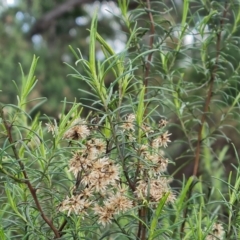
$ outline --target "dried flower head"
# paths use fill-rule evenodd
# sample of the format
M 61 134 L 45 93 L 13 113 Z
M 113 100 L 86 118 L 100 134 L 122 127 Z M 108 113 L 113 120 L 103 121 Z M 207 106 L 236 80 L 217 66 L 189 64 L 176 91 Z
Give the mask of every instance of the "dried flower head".
M 150 126 L 145 123 L 143 123 L 141 127 L 145 135 L 148 137 L 149 134 L 154 132 L 151 126 Z
M 123 123 L 121 127 L 122 127 L 124 131 L 133 131 L 135 130 L 135 126 L 134 124 L 135 118 L 136 118 L 134 114 L 129 114 L 126 118 L 124 123 Z
M 106 142 L 101 139 L 96 138 L 92 138 L 92 139 L 88 141 L 86 145 L 89 150 L 90 151 L 94 149 L 96 150 L 97 155 L 99 155 L 106 152 Z
M 85 186 L 89 186 L 95 190 L 97 192 L 105 192 L 108 185 L 115 185 L 116 181 L 119 180 L 119 168 L 118 166 L 113 164 L 109 158 L 105 157 L 101 158 L 96 160 L 97 161 L 92 162 L 91 170 L 83 176 L 82 182 Z
M 85 139 L 88 135 L 89 137 L 90 131 L 84 120 L 81 119 L 77 119 L 73 121 L 70 127 L 65 133 L 63 137 L 63 138 L 68 139 L 76 140 Z
M 166 193 L 170 192 L 170 195 L 168 195 L 172 197 L 168 197 L 167 202 L 169 202 L 173 200 L 173 195 L 169 186 L 169 180 L 165 178 L 161 177 L 157 178 L 159 179 L 151 179 L 147 181 L 141 180 L 138 183 L 135 193 L 137 195 L 138 199 L 147 200 L 148 200 L 151 202 L 158 202 Z
M 123 195 L 121 191 L 114 194 L 114 193 L 103 202 L 104 204 L 103 206 L 95 205 L 96 206 L 92 209 L 94 210 L 96 215 L 98 215 L 99 219 L 98 222 L 104 226 L 110 223 L 111 223 L 112 220 L 115 214 L 120 214 L 118 213 L 126 211 L 132 208 L 133 204 L 133 202 L 127 197 Z M 125 189 L 120 189 L 123 191 L 125 191 Z
M 168 131 L 164 133 L 159 137 L 157 138 L 161 147 L 162 145 L 165 149 L 168 145 L 168 142 L 172 142 L 171 141 L 169 138 L 169 137 L 171 134 L 172 133 L 168 133 Z
M 157 174 L 165 172 L 167 169 L 168 163 L 168 159 L 163 157 L 162 155 L 158 154 L 152 154 L 154 155 L 147 154 L 146 157 L 147 160 L 150 161 L 151 165 L 150 164 L 150 169 L 151 169 L 153 173 Z
M 158 126 L 160 127 L 158 128 L 161 128 L 165 127 L 168 123 L 168 121 L 164 119 L 161 119 L 159 122 Z
M 87 210 L 90 206 L 91 204 L 92 203 L 87 200 L 82 198 L 81 195 L 77 195 L 69 198 L 67 195 L 67 198 L 60 204 L 59 209 L 59 211 L 63 212 L 67 211 L 68 213 L 67 212 L 68 217 L 73 211 L 76 214 L 82 214 L 87 215 L 86 209 Z
M 57 124 L 55 118 L 54 121 L 55 124 L 49 123 L 45 123 L 45 124 L 47 128 L 47 132 L 51 132 L 53 136 L 55 136 L 58 130 Z
M 80 195 L 84 198 L 88 199 L 93 196 L 93 192 L 94 193 L 92 188 L 90 187 L 85 187 L 81 192 L 81 194 Z
M 75 177 L 76 177 L 79 171 L 83 170 L 86 171 L 90 170 L 92 166 L 92 162 L 91 159 L 89 159 L 87 154 L 83 153 L 80 151 L 76 152 L 75 152 L 72 158 L 69 163 L 69 170 L 71 173 L 72 171 Z
M 146 156 L 149 150 L 149 147 L 146 145 L 141 145 L 138 150 L 139 152 L 145 156 L 145 154 Z
M 133 204 L 133 202 L 127 197 L 122 194 L 122 193 L 119 192 L 114 195 L 113 195 L 107 199 L 104 203 L 107 207 L 108 205 L 112 206 L 115 210 L 115 214 L 117 214 L 121 212 L 124 212 L 132 208 Z
M 217 223 L 214 223 L 212 227 L 212 229 L 211 234 L 207 234 L 209 235 L 206 237 L 206 240 L 223 240 L 224 238 L 224 230 L 222 225 Z
M 159 138 L 158 136 L 157 138 L 153 139 L 151 145 L 151 147 L 155 150 L 156 150 L 160 147 L 160 143 Z
M 104 226 L 105 226 L 110 223 L 111 223 L 111 222 L 113 218 L 114 212 L 115 214 L 115 209 L 110 205 L 111 206 L 106 206 L 102 207 L 98 205 L 95 205 L 95 207 L 93 209 L 95 213 L 99 217 L 98 222 Z
M 136 118 L 135 114 L 129 114 L 126 118 L 128 122 L 134 122 Z

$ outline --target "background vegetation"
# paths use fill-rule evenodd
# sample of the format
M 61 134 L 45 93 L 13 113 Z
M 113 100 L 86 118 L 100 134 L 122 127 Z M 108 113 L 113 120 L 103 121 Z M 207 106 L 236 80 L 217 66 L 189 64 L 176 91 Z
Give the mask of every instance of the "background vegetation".
M 1 91 L 1 182 L 2 186 L 0 234 L 2 239 L 56 239 L 150 239 L 239 239 L 239 233 L 239 130 L 239 45 L 240 3 L 234 0 L 218 1 L 108 1 L 18 1 L 10 4 L 1 2 L 0 44 L 1 52 L 0 67 Z M 91 189 L 91 183 L 86 179 L 90 170 L 81 166 L 76 170 L 76 156 L 83 154 L 91 155 L 96 150 L 90 160 L 94 162 L 98 158 L 105 162 L 104 169 L 116 166 L 117 175 L 109 176 L 108 184 L 98 187 L 88 196 L 83 189 Z M 116 212 L 112 212 L 104 221 L 102 215 L 111 199 L 111 193 L 122 192 L 125 197 L 123 207 Z M 161 181 L 162 193 L 151 190 Z M 87 195 L 91 204 L 87 202 L 83 209 L 79 205 Z M 93 145 L 98 141 L 102 142 L 104 151 Z M 32 58 L 33 54 L 40 56 L 39 60 Z M 32 61 L 30 72 L 25 73 Z M 164 171 L 169 162 L 168 174 Z M 85 214 L 84 209 L 87 213 L 83 220 L 79 217 Z M 156 166 L 161 167 L 156 174 Z

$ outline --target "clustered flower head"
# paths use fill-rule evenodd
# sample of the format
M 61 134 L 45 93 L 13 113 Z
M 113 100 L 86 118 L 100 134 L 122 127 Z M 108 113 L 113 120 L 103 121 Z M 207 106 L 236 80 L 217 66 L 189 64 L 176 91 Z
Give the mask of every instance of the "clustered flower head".
M 111 222 L 114 217 L 114 215 L 116 215 L 122 212 L 124 212 L 132 208 L 133 204 L 132 200 L 131 200 L 126 196 L 122 194 L 124 193 L 118 192 L 115 194 L 113 194 L 107 198 L 102 206 L 96 204 L 94 208 L 93 208 L 95 212 L 99 217 L 99 218 L 98 222 L 103 225 L 105 226 L 107 224 Z
M 68 139 L 74 140 L 85 139 L 90 133 L 90 131 L 87 125 L 86 124 L 85 120 L 79 118 L 75 120 L 74 120 L 71 125 L 70 127 L 65 133 L 63 137 L 63 138 Z
M 134 131 L 135 129 L 135 127 L 134 122 L 136 118 L 134 114 L 131 114 L 127 115 L 124 122 L 121 127 L 122 127 L 123 131 Z
M 81 195 L 77 195 L 69 198 L 67 195 L 67 198 L 60 204 L 59 209 L 59 211 L 67 211 L 68 213 L 68 217 L 73 211 L 76 214 L 80 214 L 82 213 L 87 214 L 87 210 L 91 204 L 92 203 L 82 197 Z
M 167 148 L 169 142 L 171 142 L 169 137 L 172 133 L 163 132 L 163 128 L 167 125 L 167 121 L 163 119 L 159 122 L 157 130 L 152 128 L 150 124 L 143 123 L 141 127 L 143 131 L 143 138 L 148 138 L 148 144 L 143 144 L 136 147 L 137 149 L 138 155 L 142 161 L 138 161 L 137 168 L 139 168 L 140 176 L 139 180 L 137 183 L 136 188 L 134 192 L 135 196 L 140 200 L 145 201 L 147 200 L 151 203 L 155 203 L 159 201 L 165 194 L 169 194 L 167 202 L 173 202 L 175 199 L 175 197 L 171 190 L 169 186 L 170 180 L 163 176 L 167 169 L 168 164 L 169 160 L 164 156 L 164 153 L 161 149 L 161 147 Z M 127 116 L 126 120 L 128 124 L 131 123 L 131 128 L 125 123 L 121 126 L 125 130 L 128 135 L 128 139 L 132 139 L 129 137 L 135 129 L 136 123 L 134 118 L 131 114 Z
M 53 136 L 57 136 L 55 135 L 58 134 L 58 129 L 56 120 L 54 118 L 54 124 L 52 123 L 48 123 L 44 124 L 47 126 L 47 132 L 51 132 Z
M 169 186 L 170 180 L 163 174 L 167 169 L 169 160 L 165 157 L 161 147 L 166 148 L 170 141 L 169 137 L 171 134 L 163 130 L 167 123 L 166 119 L 161 121 L 155 130 L 150 124 L 144 123 L 138 127 L 135 114 L 130 114 L 125 117 L 123 121 L 117 125 L 116 131 L 120 133 L 117 144 L 114 138 L 106 140 L 101 132 L 101 127 L 90 128 L 85 120 L 78 118 L 72 122 L 63 136 L 64 139 L 71 140 L 80 141 L 80 147 L 72 153 L 72 157 L 69 161 L 69 171 L 73 174 L 76 179 L 74 190 L 59 206 L 59 211 L 66 212 L 68 216 L 73 213 L 83 216 L 93 214 L 98 218 L 98 222 L 104 226 L 112 222 L 115 216 L 124 212 L 131 210 L 133 206 L 142 205 L 146 200 L 149 204 L 153 203 L 153 206 L 167 194 L 169 194 L 166 202 L 173 202 L 175 197 Z M 141 139 L 137 138 L 137 131 L 141 130 Z M 134 176 L 135 172 L 138 175 Z M 130 150 L 131 154 L 128 154 Z
M 224 231 L 223 226 L 219 223 L 214 223 L 212 227 L 212 229 L 211 233 L 207 235 L 206 240 L 223 240 L 224 238 Z
M 160 177 L 156 179 L 140 180 L 138 183 L 138 185 L 135 192 L 136 196 L 140 199 L 155 203 L 159 201 L 163 198 L 165 194 L 170 193 L 169 197 L 168 198 L 168 202 L 174 202 L 175 198 L 174 194 L 170 191 L 169 186 L 169 180 L 163 177 Z

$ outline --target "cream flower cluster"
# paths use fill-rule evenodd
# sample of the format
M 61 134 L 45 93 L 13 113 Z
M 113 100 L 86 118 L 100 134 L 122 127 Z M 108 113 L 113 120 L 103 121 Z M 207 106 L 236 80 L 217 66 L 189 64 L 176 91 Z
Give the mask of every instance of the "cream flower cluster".
M 164 128 L 167 124 L 167 121 L 162 119 L 159 122 L 157 129 L 152 128 L 151 126 L 144 123 L 140 126 L 143 131 L 142 135 L 142 139 L 145 144 L 140 145 L 137 143 L 131 143 L 135 151 L 135 155 L 137 156 L 138 160 L 134 166 L 139 172 L 138 181 L 136 182 L 136 186 L 134 194 L 140 200 L 144 201 L 148 200 L 149 202 L 154 204 L 160 200 L 167 193 L 169 193 L 168 202 L 172 202 L 176 199 L 170 188 L 169 184 L 171 180 L 165 177 L 163 172 L 166 172 L 169 160 L 164 157 L 164 153 L 161 148 L 163 147 L 166 148 L 169 142 L 171 142 L 169 137 L 171 134 L 167 132 L 162 132 Z M 136 120 L 135 115 L 131 114 L 126 117 L 125 121 L 121 126 L 124 130 L 124 132 L 128 139 L 137 139 L 133 137 L 137 128 Z
M 170 140 L 168 131 L 163 131 L 167 123 L 167 120 L 161 120 L 155 129 L 145 122 L 141 126 L 137 126 L 136 117 L 134 114 L 128 114 L 121 123 L 117 124 L 115 138 L 105 139 L 101 131 L 105 127 L 101 126 L 91 128 L 85 120 L 79 118 L 73 121 L 64 133 L 63 138 L 69 140 L 71 144 L 81 143 L 79 148 L 73 152 L 72 157 L 69 161 L 69 171 L 74 175 L 76 182 L 72 192 L 59 206 L 59 211 L 66 212 L 68 216 L 73 213 L 80 215 L 83 217 L 92 214 L 97 218 L 100 224 L 105 225 L 112 222 L 115 216 L 127 211 L 131 211 L 133 206 L 140 206 L 146 201 L 153 206 L 167 193 L 170 194 L 166 202 L 173 202 L 175 197 L 169 186 L 170 180 L 163 174 L 167 170 L 168 160 L 164 155 L 162 148 L 166 148 Z M 52 130 L 48 124 L 48 130 L 55 134 L 57 130 Z M 141 129 L 142 136 L 137 138 L 138 130 Z

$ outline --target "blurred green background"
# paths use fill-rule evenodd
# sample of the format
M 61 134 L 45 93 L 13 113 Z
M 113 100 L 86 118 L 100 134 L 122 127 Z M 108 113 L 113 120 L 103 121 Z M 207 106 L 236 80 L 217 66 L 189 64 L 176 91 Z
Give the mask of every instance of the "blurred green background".
M 18 64 L 20 62 L 26 72 L 29 68 L 32 60 L 33 54 L 40 57 L 37 68 L 36 74 L 38 81 L 37 86 L 32 93 L 31 98 L 43 97 L 47 97 L 48 101 L 40 107 L 41 112 L 53 116 L 57 116 L 62 108 L 61 101 L 66 97 L 68 101 L 86 97 L 79 94 L 78 88 L 87 88 L 83 83 L 66 75 L 73 72 L 64 62 L 74 66 L 75 59 L 68 46 L 70 45 L 75 49 L 79 48 L 84 57 L 88 58 L 89 33 L 87 29 L 89 28 L 94 10 L 98 8 L 99 23 L 98 30 L 101 34 L 117 51 L 121 51 L 124 47 L 126 36 L 121 31 L 121 27 L 114 14 L 118 15 L 120 12 L 115 2 L 108 2 L 74 0 L 66 1 L 62 0 L 52 1 L 45 0 L 41 1 L 25 0 L 0 0 L 0 7 L 0 88 L 2 91 L 0 98 L 0 102 L 6 103 L 10 103 L 16 102 L 16 90 L 12 82 L 14 79 L 18 84 L 21 79 L 21 73 Z M 99 51 L 97 56 L 100 60 L 103 56 L 102 53 Z M 106 79 L 106 81 L 111 81 L 111 79 Z

